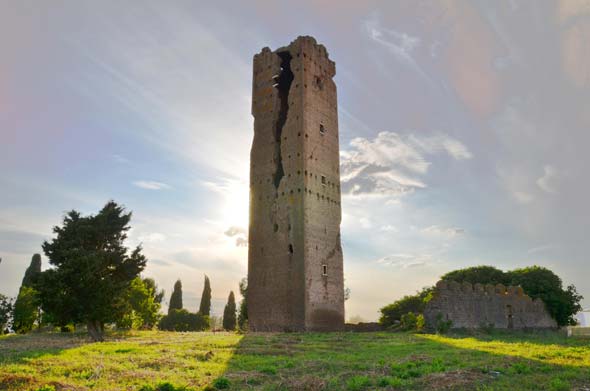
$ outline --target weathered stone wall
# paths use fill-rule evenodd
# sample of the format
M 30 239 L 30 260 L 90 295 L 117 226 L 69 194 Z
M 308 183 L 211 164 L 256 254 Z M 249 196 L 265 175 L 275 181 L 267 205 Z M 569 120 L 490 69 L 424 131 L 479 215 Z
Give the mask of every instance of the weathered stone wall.
M 254 138 L 251 151 L 248 295 L 249 325 L 252 330 L 334 330 L 343 328 L 344 315 L 343 261 L 340 240 L 341 207 L 340 202 L 339 154 L 336 89 L 333 79 L 335 67 L 323 45 L 318 45 L 313 37 L 299 37 L 288 46 L 272 51 L 267 47 L 254 57 L 252 113 L 254 117 Z
M 500 329 L 551 328 L 557 327 L 555 320 L 548 313 L 542 300 L 538 299 L 533 300 L 523 292 L 522 287 L 506 287 L 502 284 L 494 285 L 488 285 L 439 281 L 434 292 L 433 297 L 426 307 L 424 315 L 427 326 L 431 328 L 435 328 L 437 315 L 442 313 L 442 320 L 452 320 L 452 328 L 479 328 L 485 326 L 492 326 Z

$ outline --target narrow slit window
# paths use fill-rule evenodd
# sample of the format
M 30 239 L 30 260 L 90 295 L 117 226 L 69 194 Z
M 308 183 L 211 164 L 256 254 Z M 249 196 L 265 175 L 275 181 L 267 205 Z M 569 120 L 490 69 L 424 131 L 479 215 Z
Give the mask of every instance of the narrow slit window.
M 323 264 L 325 265 L 322 265 L 322 274 L 323 276 L 327 276 L 328 274 L 328 269 L 327 265 Z
M 322 185 L 326 186 L 325 185 L 327 184 L 326 179 L 326 177 L 322 175 L 321 177 L 321 181 Z
M 325 128 L 322 123 L 321 125 L 320 123 L 320 127 L 319 130 L 321 135 L 324 135 L 326 132 Z

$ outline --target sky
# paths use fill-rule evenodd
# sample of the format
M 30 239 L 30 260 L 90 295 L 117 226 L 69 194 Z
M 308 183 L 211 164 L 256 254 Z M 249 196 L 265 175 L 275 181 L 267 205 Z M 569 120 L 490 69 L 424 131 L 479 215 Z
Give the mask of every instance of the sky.
M 533 265 L 549 267 L 586 297 L 585 307 L 590 306 L 590 267 L 588 245 L 590 226 L 590 153 L 590 1 L 388 1 L 144 1 L 140 2 L 60 0 L 49 2 L 0 0 L 0 292 L 14 297 L 33 253 L 42 253 L 41 242 L 53 238 L 52 229 L 70 209 L 91 215 L 112 199 L 133 211 L 129 245 L 142 244 L 149 261 L 143 275 L 155 278 L 168 297 L 177 278 L 182 279 L 185 307 L 196 312 L 205 274 L 211 277 L 214 314 L 221 314 L 230 290 L 237 291 L 239 280 L 247 275 L 247 244 L 249 153 L 253 135 L 251 104 L 252 56 L 266 46 L 276 50 L 302 35 L 313 35 L 336 62 L 342 185 L 342 236 L 346 285 L 352 293 L 346 304 L 346 318 L 378 319 L 380 307 L 434 283 L 444 272 L 485 263 L 505 270 Z

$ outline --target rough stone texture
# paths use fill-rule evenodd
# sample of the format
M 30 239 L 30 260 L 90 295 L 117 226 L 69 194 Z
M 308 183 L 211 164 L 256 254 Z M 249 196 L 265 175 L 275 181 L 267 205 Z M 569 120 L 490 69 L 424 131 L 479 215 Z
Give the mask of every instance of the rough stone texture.
M 542 300 L 538 299 L 532 300 L 529 296 L 525 295 L 521 287 L 506 287 L 502 284 L 494 285 L 488 285 L 439 281 L 434 292 L 433 297 L 426 307 L 424 314 L 427 327 L 435 329 L 437 314 L 442 314 L 443 320 L 452 320 L 452 328 L 476 328 L 492 326 L 499 329 L 554 328 L 558 327 L 555 321 L 548 313 Z
M 252 113 L 254 117 L 254 138 L 251 151 L 248 294 L 249 326 L 252 331 L 341 330 L 344 326 L 343 259 L 340 238 L 341 209 L 340 201 L 339 152 L 336 87 L 333 78 L 335 74 L 335 63 L 329 59 L 326 49 L 311 37 L 299 37 L 288 46 L 272 51 L 267 47 L 254 56 Z

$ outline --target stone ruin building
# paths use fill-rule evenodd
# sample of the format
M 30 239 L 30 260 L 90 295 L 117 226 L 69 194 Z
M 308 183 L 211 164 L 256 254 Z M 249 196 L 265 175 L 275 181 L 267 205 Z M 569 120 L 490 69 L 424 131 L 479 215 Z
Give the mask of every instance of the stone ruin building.
M 252 114 L 254 118 L 254 136 L 251 152 L 250 181 L 250 209 L 248 271 L 248 305 L 249 329 L 256 331 L 341 330 L 344 325 L 343 259 L 340 235 L 341 209 L 339 162 L 339 145 L 336 86 L 333 80 L 336 64 L 330 60 L 326 48 L 310 36 L 299 37 L 288 45 L 272 52 L 267 46 L 253 58 L 253 83 Z
M 521 287 L 506 287 L 502 284 L 494 285 L 471 284 L 467 282 L 462 283 L 439 281 L 436 285 L 433 297 L 427 305 L 424 314 L 427 327 L 431 329 L 435 329 L 437 322 L 437 317 L 443 321 L 452 320 L 451 328 L 465 328 L 469 329 L 485 327 L 492 327 L 500 329 L 531 329 L 556 328 L 557 324 L 547 311 L 544 302 L 539 299 L 532 299 L 524 293 Z

